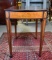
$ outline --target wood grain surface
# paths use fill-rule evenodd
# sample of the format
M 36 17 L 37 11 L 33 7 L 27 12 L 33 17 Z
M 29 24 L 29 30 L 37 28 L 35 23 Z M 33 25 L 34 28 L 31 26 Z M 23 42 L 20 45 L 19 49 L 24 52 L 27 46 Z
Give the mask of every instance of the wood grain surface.
M 46 18 L 47 14 L 48 13 L 44 12 L 44 16 L 42 11 L 39 12 L 9 12 L 11 13 L 7 12 L 6 13 L 6 18 L 19 19 L 27 19 L 25 18 L 29 19 L 38 18 L 36 19 L 40 18 L 44 18 L 42 17 Z

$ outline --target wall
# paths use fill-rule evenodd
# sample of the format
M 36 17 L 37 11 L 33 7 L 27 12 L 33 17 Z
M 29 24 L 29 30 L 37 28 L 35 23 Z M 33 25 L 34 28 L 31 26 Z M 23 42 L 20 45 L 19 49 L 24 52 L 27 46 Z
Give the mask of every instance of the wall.
M 48 1 L 50 0 L 21 0 L 27 3 L 25 4 L 24 2 L 22 5 L 24 8 L 26 6 L 27 7 L 31 6 L 39 8 L 44 8 L 45 9 L 49 8 L 49 2 Z M 31 3 L 30 5 L 30 2 L 43 2 L 43 4 L 41 3 L 37 3 L 39 4 L 35 3 Z

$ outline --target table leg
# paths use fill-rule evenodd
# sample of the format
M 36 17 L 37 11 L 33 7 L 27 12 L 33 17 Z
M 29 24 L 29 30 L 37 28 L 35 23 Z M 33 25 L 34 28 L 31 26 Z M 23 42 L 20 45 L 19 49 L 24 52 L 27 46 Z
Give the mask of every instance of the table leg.
M 51 13 L 49 16 L 49 21 L 51 21 Z
M 7 28 L 8 38 L 9 50 L 10 54 L 10 58 L 12 58 L 12 42 L 10 41 L 12 41 L 11 37 L 12 39 L 11 32 L 11 23 L 9 19 L 7 21 L 6 19 Z
M 38 20 L 36 20 L 36 37 L 35 37 L 37 40 L 37 30 L 38 24 Z
M 41 58 L 42 48 L 44 37 L 44 33 L 46 22 L 45 18 L 44 20 L 41 21 L 41 32 L 40 43 L 39 55 Z
M 17 19 L 15 22 L 15 38 L 17 38 Z
M 49 21 L 51 21 L 51 11 L 49 9 Z

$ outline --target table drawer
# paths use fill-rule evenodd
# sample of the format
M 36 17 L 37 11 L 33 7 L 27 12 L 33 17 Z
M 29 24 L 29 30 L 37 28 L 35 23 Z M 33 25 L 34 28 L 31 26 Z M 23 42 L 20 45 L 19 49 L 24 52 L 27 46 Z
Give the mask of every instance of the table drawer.
M 14 18 L 19 19 L 32 19 L 37 18 L 35 19 L 42 18 L 43 18 L 43 12 L 10 12 L 10 18 L 16 19 Z M 7 19 L 9 16 L 7 11 L 6 14 Z M 46 18 L 46 13 L 45 11 L 44 18 Z

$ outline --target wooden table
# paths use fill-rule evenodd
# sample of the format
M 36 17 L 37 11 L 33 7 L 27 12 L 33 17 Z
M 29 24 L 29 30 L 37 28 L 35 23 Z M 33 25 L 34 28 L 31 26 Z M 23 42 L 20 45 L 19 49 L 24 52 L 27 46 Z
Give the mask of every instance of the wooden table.
M 17 19 L 36 19 L 36 23 L 37 22 L 39 18 L 41 21 L 41 27 L 40 40 L 40 46 L 39 51 L 39 55 L 40 57 L 42 52 L 42 48 L 44 37 L 44 33 L 46 22 L 47 14 L 47 10 L 43 9 L 33 9 L 27 8 L 29 9 L 23 8 L 18 9 L 16 6 L 13 6 L 7 9 L 5 9 L 6 22 L 8 35 L 8 41 L 9 45 L 10 57 L 12 57 L 12 47 L 11 40 L 12 42 L 11 29 L 11 19 L 15 19 L 13 20 L 17 21 Z M 37 36 L 37 24 L 36 26 L 36 38 Z M 16 24 L 15 26 L 15 36 L 16 34 Z

